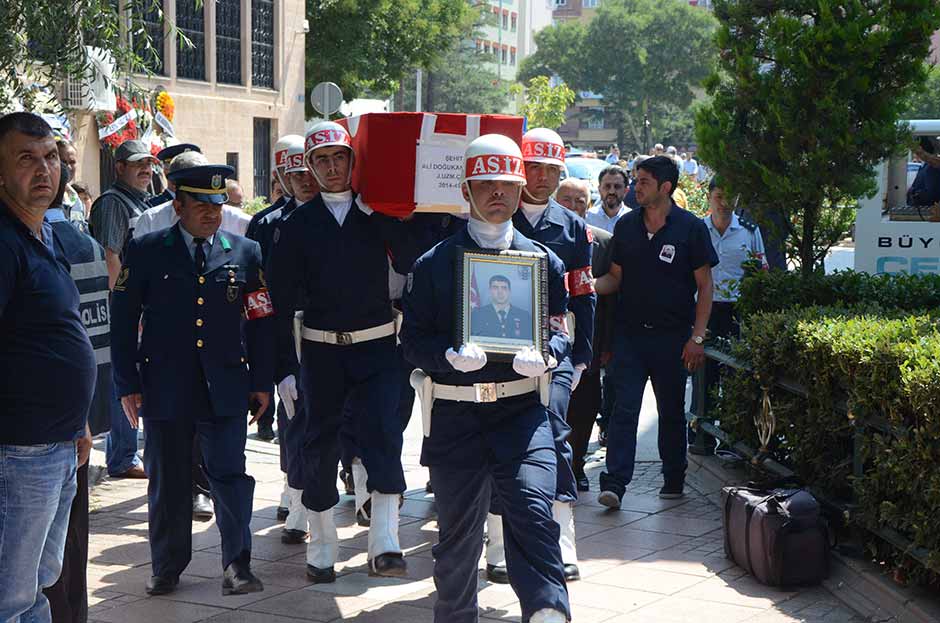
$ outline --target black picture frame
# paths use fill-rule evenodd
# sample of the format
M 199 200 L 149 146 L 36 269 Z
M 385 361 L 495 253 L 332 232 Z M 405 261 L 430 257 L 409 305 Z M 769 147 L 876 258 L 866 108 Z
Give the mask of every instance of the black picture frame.
M 511 362 L 517 353 L 526 346 L 531 346 L 541 353 L 546 362 L 549 358 L 548 263 L 546 254 L 507 250 L 483 250 L 458 247 L 455 274 L 456 287 L 454 349 L 458 350 L 464 344 L 472 342 L 486 352 L 489 361 Z M 508 288 L 508 310 L 505 301 L 494 303 L 492 298 L 505 296 Z M 501 318 L 497 310 L 498 305 L 504 313 Z

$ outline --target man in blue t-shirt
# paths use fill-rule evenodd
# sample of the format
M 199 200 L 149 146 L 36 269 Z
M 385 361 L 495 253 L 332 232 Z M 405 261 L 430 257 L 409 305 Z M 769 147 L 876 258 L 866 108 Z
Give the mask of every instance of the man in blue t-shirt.
M 54 584 L 60 573 L 70 509 L 76 490 L 76 468 L 91 450 L 86 418 L 94 390 L 97 366 L 94 353 L 79 313 L 80 296 L 60 247 L 55 246 L 52 226 L 43 219 L 59 188 L 60 160 L 51 128 L 41 117 L 27 113 L 13 113 L 0 118 L 0 604 L 0 621 L 50 621 L 50 608 L 42 589 Z M 55 391 L 48 391 L 51 378 L 55 380 Z
M 615 403 L 608 430 L 607 472 L 601 473 L 599 503 L 617 509 L 634 472 L 638 419 L 647 380 L 652 382 L 659 414 L 659 449 L 664 480 L 659 496 L 667 499 L 683 497 L 687 442 L 684 400 L 687 375 L 705 362 L 703 344 L 712 305 L 713 285 L 711 268 L 719 263 L 707 229 L 699 218 L 676 205 L 672 198 L 679 176 L 678 168 L 669 156 L 655 156 L 637 165 L 636 197 L 641 209 L 630 212 L 618 221 L 614 231 L 614 248 L 609 273 L 596 280 L 596 290 L 601 296 L 620 291 L 620 305 L 614 330 L 614 355 L 611 375 L 614 386 Z

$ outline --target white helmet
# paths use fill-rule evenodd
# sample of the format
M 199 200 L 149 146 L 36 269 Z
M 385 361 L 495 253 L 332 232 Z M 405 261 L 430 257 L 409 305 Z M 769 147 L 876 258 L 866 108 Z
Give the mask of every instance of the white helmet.
M 335 146 L 345 146 L 352 152 L 351 138 L 347 129 L 339 124 L 331 121 L 323 121 L 315 124 L 307 130 L 304 145 L 304 160 L 308 159 L 310 154 L 314 151 L 321 148 Z
M 283 187 L 286 187 L 283 176 L 287 171 L 285 170 L 288 164 L 288 151 L 290 147 L 299 145 L 302 153 L 304 139 L 302 136 L 292 134 L 281 137 L 275 144 L 273 155 L 273 162 L 275 174 Z
M 541 163 L 555 165 L 563 168 L 565 164 L 565 148 L 561 137 L 553 130 L 546 128 L 533 128 L 524 134 L 522 141 L 522 153 L 525 162 Z
M 514 140 L 504 135 L 498 134 L 488 134 L 479 137 L 470 143 L 465 151 L 464 176 L 462 182 L 490 180 L 509 181 L 524 185 L 526 180 L 521 150 Z
M 308 170 L 304 160 L 304 140 L 298 136 L 299 141 L 291 144 L 287 150 L 285 164 L 284 173 L 300 172 Z

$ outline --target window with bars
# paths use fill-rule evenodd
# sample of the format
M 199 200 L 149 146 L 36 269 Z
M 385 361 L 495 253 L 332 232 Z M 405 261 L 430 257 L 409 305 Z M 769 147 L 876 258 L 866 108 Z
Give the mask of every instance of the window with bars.
M 242 83 L 241 44 L 241 0 L 216 0 L 216 78 L 219 83 L 234 84 L 238 85 Z
M 135 38 L 133 44 L 135 52 L 143 61 L 145 66 L 156 75 L 165 75 L 164 36 L 164 29 L 162 11 L 163 7 L 161 0 L 137 0 L 127 5 L 130 9 L 140 13 L 144 29 L 150 40 L 150 49 L 144 44 L 142 36 Z
M 270 119 L 260 118 L 253 118 L 253 176 L 254 196 L 270 197 L 271 170 L 271 141 L 272 127 Z
M 193 46 L 183 45 L 178 49 L 177 60 L 177 77 L 197 80 L 206 80 L 205 43 L 205 5 L 201 2 L 197 4 L 195 0 L 176 0 L 176 24 L 181 33 L 190 40 Z
M 252 20 L 252 82 L 254 86 L 274 88 L 274 0 L 251 0 Z

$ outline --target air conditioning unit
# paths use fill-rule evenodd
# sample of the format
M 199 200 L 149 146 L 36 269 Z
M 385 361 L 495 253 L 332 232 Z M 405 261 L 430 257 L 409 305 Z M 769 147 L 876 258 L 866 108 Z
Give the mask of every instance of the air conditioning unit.
M 86 51 L 89 62 L 85 75 L 81 78 L 73 77 L 67 78 L 62 86 L 61 100 L 64 108 L 94 111 L 114 111 L 116 107 L 116 99 L 113 87 L 114 62 L 111 54 L 101 48 L 86 46 Z

